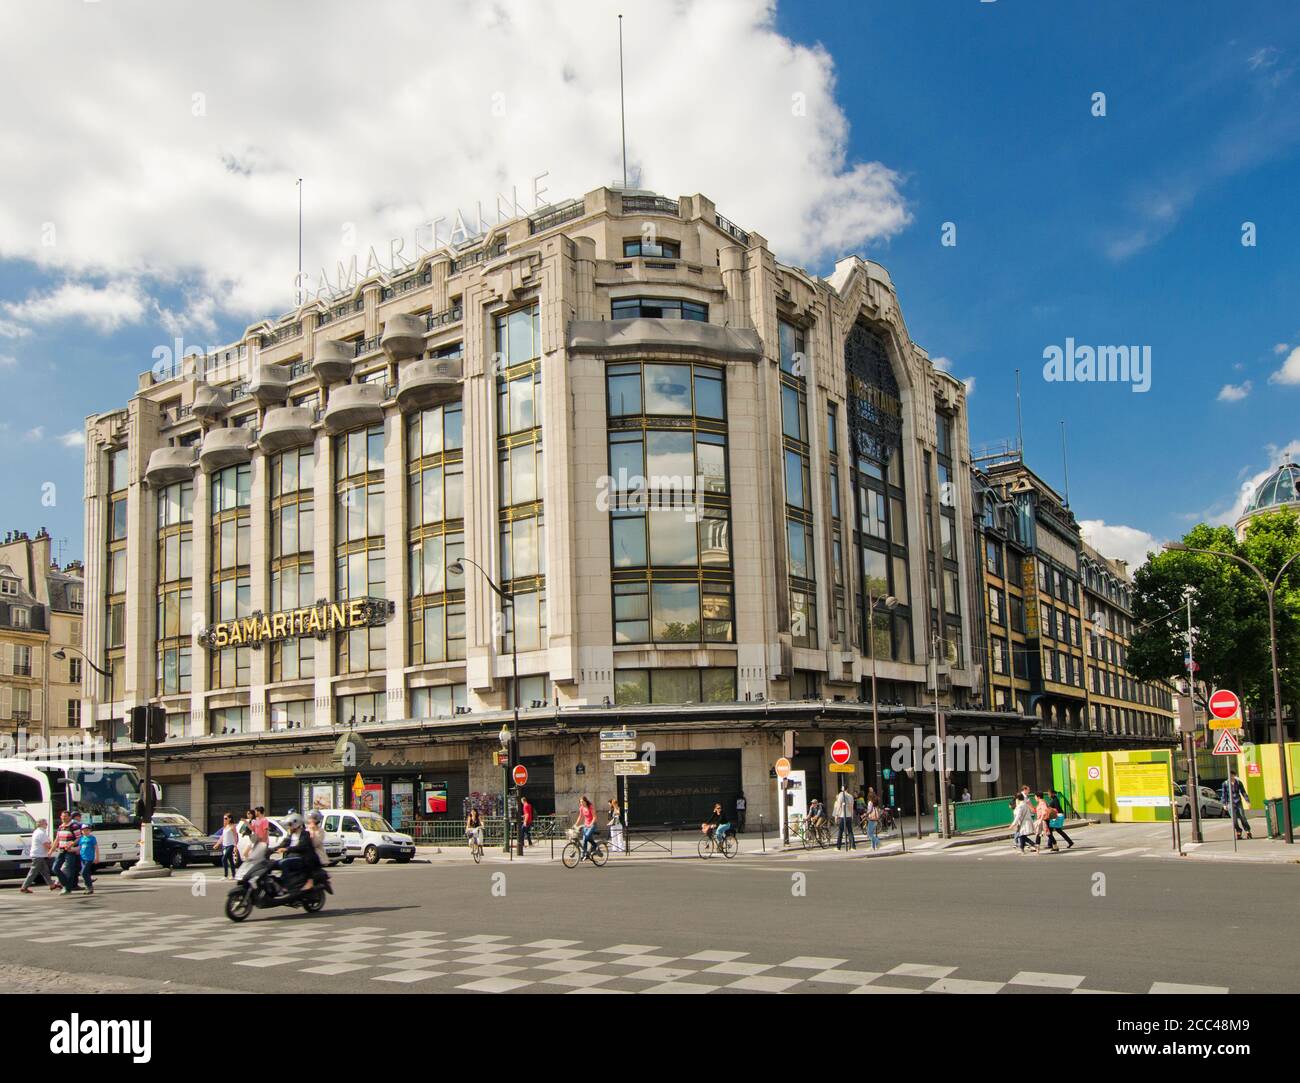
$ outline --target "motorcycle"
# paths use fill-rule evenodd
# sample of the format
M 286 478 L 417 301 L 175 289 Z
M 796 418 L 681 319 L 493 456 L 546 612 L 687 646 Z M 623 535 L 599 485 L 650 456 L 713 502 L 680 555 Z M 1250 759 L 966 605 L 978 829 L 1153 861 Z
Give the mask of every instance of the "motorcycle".
M 253 910 L 284 906 L 299 907 L 309 913 L 316 913 L 323 908 L 326 894 L 334 894 L 329 877 L 324 868 L 317 869 L 311 876 L 314 885 L 309 889 L 304 886 L 295 887 L 285 883 L 285 870 L 272 862 L 266 844 L 259 843 L 236 872 L 236 886 L 228 893 L 225 905 L 225 914 L 231 921 L 240 922 L 246 920 Z

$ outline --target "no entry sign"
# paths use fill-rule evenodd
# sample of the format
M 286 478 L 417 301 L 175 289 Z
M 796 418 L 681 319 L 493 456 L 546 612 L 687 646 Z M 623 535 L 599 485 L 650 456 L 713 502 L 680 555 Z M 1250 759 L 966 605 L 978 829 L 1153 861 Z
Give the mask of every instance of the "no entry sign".
M 524 765 L 520 764 L 515 766 L 512 773 L 512 777 L 515 785 L 521 787 L 527 784 L 528 776 L 528 770 Z
M 851 756 L 851 750 L 847 741 L 841 739 L 834 741 L 830 747 L 830 752 L 831 760 L 836 764 L 844 764 L 848 763 Z
M 1236 693 L 1226 689 L 1219 689 L 1212 694 L 1208 702 L 1208 708 L 1211 715 L 1218 719 L 1232 719 L 1240 716 L 1240 702 Z

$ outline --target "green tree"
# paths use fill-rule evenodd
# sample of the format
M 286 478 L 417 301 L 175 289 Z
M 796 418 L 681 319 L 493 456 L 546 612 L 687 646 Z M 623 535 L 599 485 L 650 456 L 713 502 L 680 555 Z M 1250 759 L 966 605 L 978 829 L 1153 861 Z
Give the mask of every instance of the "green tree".
M 1197 677 L 1210 689 L 1225 687 L 1236 691 L 1260 712 L 1271 716 L 1273 699 L 1266 598 L 1263 586 L 1252 572 L 1229 558 L 1166 550 L 1153 557 L 1134 574 L 1133 627 L 1126 667 L 1135 678 L 1147 681 L 1168 680 L 1185 674 L 1186 624 L 1185 587 L 1193 586 L 1192 623 L 1197 628 L 1194 656 L 1199 666 Z M 1300 518 L 1290 511 L 1261 514 L 1249 523 L 1244 540 L 1238 541 L 1231 527 L 1200 524 L 1182 538 L 1187 546 L 1240 556 L 1253 563 L 1271 581 L 1285 562 L 1300 551 Z M 1300 701 L 1300 562 L 1299 558 L 1287 569 L 1274 598 L 1282 701 L 1295 713 Z

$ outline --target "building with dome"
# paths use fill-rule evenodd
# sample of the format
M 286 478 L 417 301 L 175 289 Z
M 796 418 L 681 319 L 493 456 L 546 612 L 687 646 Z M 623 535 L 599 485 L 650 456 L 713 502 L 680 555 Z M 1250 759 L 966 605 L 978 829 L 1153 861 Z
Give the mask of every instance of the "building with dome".
M 1235 524 L 1235 530 L 1239 539 L 1244 537 L 1249 522 L 1259 513 L 1288 509 L 1300 514 L 1300 465 L 1289 461 L 1281 465 L 1260 484 L 1248 502 L 1242 515 Z

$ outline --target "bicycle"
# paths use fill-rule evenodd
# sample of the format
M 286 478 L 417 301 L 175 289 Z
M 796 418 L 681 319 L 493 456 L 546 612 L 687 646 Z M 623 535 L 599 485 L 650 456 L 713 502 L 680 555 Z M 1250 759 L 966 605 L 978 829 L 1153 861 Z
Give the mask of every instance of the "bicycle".
M 481 863 L 484 851 L 483 846 L 479 838 L 478 832 L 467 833 L 468 845 L 475 864 Z
M 727 859 L 734 858 L 738 851 L 738 843 L 735 837 L 734 829 L 725 834 L 721 841 L 717 840 L 715 830 L 712 828 L 704 834 L 697 845 L 697 851 L 700 858 L 707 859 L 719 852 Z
M 591 836 L 586 857 L 583 857 L 578 829 L 570 828 L 566 833 L 568 841 L 562 852 L 561 859 L 566 868 L 575 868 L 582 860 L 590 860 L 593 865 L 600 867 L 604 865 L 608 859 L 608 848 L 606 843 L 600 840 L 594 832 Z
M 829 820 L 823 816 L 817 818 L 815 822 L 808 820 L 804 820 L 803 829 L 800 833 L 805 849 L 828 847 L 831 843 L 831 826 Z

